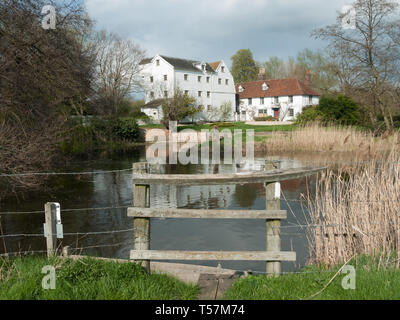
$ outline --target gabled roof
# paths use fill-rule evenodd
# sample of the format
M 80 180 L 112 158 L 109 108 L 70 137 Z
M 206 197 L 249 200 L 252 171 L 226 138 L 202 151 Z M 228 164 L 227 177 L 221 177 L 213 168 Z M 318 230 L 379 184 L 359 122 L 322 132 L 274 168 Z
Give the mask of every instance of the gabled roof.
M 320 94 L 311 88 L 303 82 L 295 78 L 287 78 L 289 79 L 260 80 L 251 82 L 239 83 L 236 84 L 236 91 L 240 98 L 246 98 L 269 97 L 280 96 L 301 95 L 305 95 L 320 96 Z M 268 86 L 268 89 L 265 91 L 262 90 L 262 86 L 265 82 Z M 239 92 L 239 86 L 242 86 L 243 90 L 242 92 Z
M 198 69 L 195 65 L 203 62 L 199 61 L 179 58 L 171 57 L 160 55 L 162 58 L 172 65 L 175 69 L 179 70 L 192 71 L 190 72 L 202 73 L 202 71 Z M 206 71 L 211 73 L 215 73 L 215 70 L 207 63 L 205 63 L 206 67 Z M 150 63 L 151 62 L 153 58 L 145 58 L 147 59 L 143 59 L 140 63 L 141 65 Z
M 152 101 L 151 101 L 146 104 L 141 107 L 143 108 L 156 109 L 160 106 L 167 100 L 165 99 L 157 99 Z
M 220 65 L 222 61 L 219 61 L 210 63 L 209 64 L 213 69 L 215 72 L 219 66 Z

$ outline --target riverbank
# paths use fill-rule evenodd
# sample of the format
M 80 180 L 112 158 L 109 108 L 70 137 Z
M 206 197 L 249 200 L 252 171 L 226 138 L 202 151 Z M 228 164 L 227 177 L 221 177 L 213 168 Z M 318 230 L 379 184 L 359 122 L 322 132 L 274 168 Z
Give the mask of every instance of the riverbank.
M 97 260 L 89 258 L 77 260 L 53 258 L 49 260 L 44 257 L 26 257 L 14 259 L 0 259 L 0 300 L 112 300 L 188 300 L 197 298 L 199 291 L 196 286 L 186 284 L 169 276 L 157 274 L 148 274 L 138 265 L 131 263 L 122 263 Z M 43 290 L 42 281 L 46 274 L 41 274 L 44 266 L 51 266 L 55 268 L 56 275 L 55 290 Z

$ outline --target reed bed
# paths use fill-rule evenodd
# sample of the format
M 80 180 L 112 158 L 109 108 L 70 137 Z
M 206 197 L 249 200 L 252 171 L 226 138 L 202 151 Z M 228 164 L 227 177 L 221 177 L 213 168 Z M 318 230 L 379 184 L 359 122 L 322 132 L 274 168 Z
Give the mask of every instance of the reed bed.
M 307 197 L 309 214 L 308 238 L 310 253 L 310 263 L 319 265 L 332 266 L 346 261 L 356 255 L 367 254 L 378 259 L 380 265 L 385 266 L 395 254 L 396 267 L 399 268 L 400 245 L 400 156 L 399 151 L 393 150 L 385 161 L 375 157 L 365 164 L 359 164 L 351 168 L 329 169 L 318 177 L 316 183 L 315 194 Z
M 266 141 L 260 143 L 255 147 L 258 151 L 262 150 L 267 152 L 292 151 L 325 152 L 356 152 L 370 156 L 374 155 L 385 150 L 392 149 L 393 146 L 400 147 L 400 137 L 399 133 L 391 134 L 387 133 L 380 137 L 375 137 L 372 133 L 363 131 L 350 127 L 324 127 L 317 124 L 298 128 L 284 135 L 278 132 L 272 132 Z

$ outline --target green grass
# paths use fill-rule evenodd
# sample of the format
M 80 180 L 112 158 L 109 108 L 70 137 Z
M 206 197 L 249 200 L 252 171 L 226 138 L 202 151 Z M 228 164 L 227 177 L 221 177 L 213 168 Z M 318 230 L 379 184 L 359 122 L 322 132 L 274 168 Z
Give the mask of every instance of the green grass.
M 219 126 L 217 130 L 221 131 L 225 129 L 231 130 L 231 131 L 236 129 L 240 130 L 245 130 L 252 129 L 256 132 L 261 132 L 284 131 L 291 131 L 294 129 L 294 125 L 278 125 L 274 126 L 262 125 L 248 125 L 243 122 L 237 122 L 233 123 L 226 124 L 220 123 L 216 123 L 215 125 Z M 178 127 L 179 131 L 186 129 L 191 129 L 196 131 L 207 130 L 212 130 L 214 125 L 212 124 L 194 124 L 192 125 L 183 125 Z M 153 125 L 144 125 L 140 128 L 164 128 L 164 126 L 155 124 Z
M 122 263 L 105 261 L 87 258 L 78 261 L 74 260 L 54 258 L 49 260 L 43 257 L 27 257 L 14 259 L 0 259 L 0 300 L 97 300 L 177 300 L 196 299 L 199 292 L 197 287 L 185 284 L 167 275 L 147 274 L 141 266 L 131 263 Z M 43 277 L 47 274 L 41 274 L 42 268 L 47 265 L 56 266 L 56 290 L 44 290 L 41 285 Z
M 306 299 L 323 289 L 334 276 L 340 267 L 333 268 L 328 270 L 316 267 L 306 267 L 303 274 L 286 274 L 276 278 L 264 276 L 251 276 L 236 281 L 231 288 L 225 294 L 225 299 L 242 300 L 291 300 Z M 375 266 L 371 266 L 371 262 L 363 261 L 353 261 L 348 264 L 355 266 L 356 270 L 356 286 L 355 290 L 350 289 L 346 290 L 341 285 L 344 278 L 347 274 L 340 273 L 326 289 L 319 294 L 311 298 L 317 300 L 369 300 L 373 299 L 381 300 L 400 299 L 400 270 L 396 270 L 395 268 L 379 269 Z

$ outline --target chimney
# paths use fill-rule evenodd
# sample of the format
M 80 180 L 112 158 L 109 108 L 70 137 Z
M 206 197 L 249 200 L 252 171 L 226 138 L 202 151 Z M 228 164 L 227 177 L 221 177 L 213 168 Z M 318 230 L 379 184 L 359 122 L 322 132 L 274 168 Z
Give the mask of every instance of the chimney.
M 261 68 L 259 69 L 258 80 L 266 80 L 266 73 L 265 68 Z
M 310 86 L 311 84 L 311 73 L 309 69 L 306 70 L 306 71 L 304 83 L 305 85 Z

